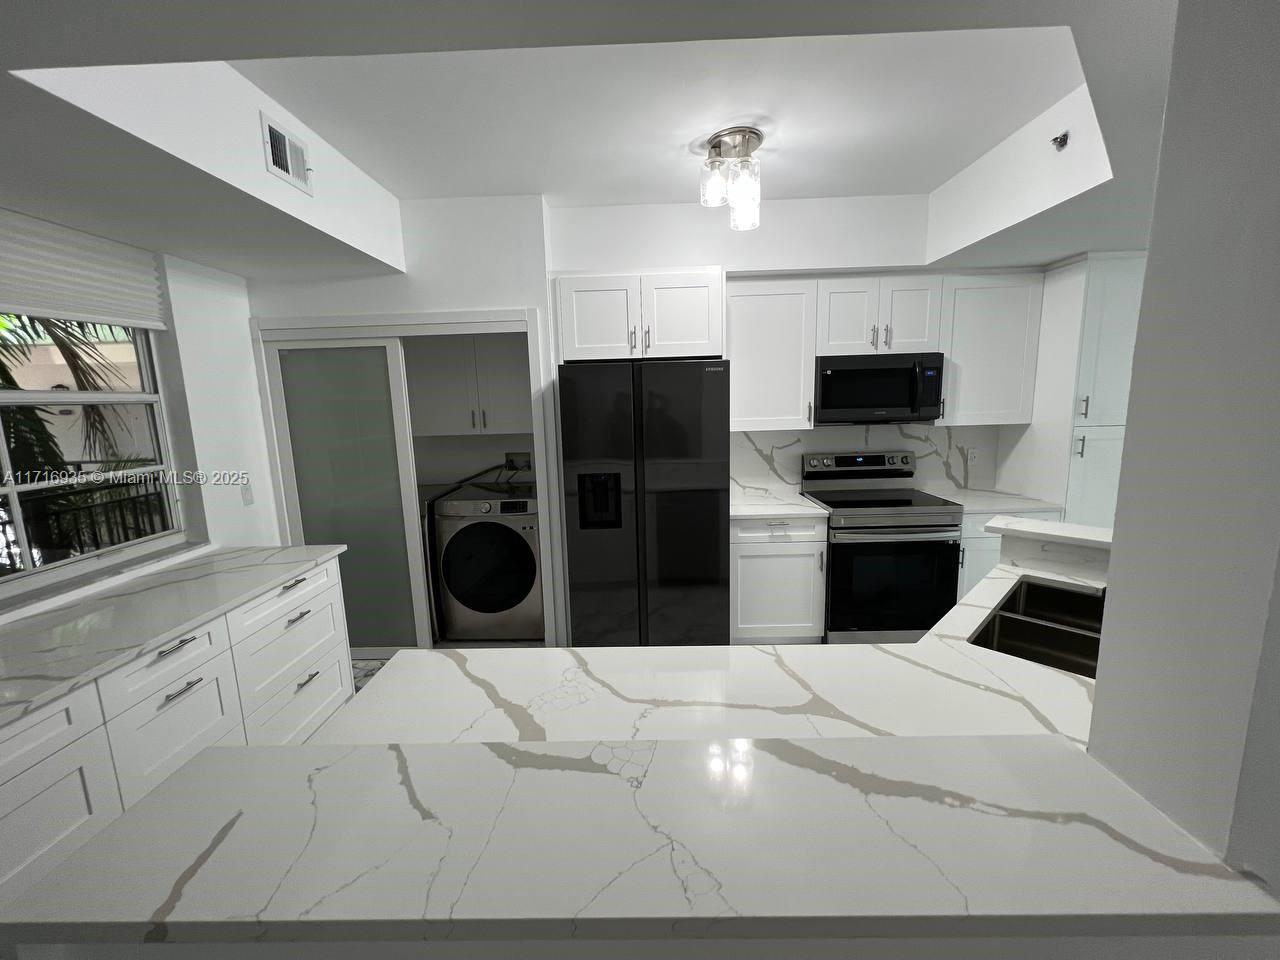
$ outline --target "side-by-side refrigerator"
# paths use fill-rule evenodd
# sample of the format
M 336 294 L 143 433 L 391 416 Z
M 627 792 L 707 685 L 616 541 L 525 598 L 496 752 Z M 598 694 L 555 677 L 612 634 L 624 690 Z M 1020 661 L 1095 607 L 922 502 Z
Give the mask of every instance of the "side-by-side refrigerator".
M 562 364 L 558 370 L 571 638 L 573 646 L 728 644 L 729 631 L 729 368 L 726 360 L 694 359 L 581 362 Z

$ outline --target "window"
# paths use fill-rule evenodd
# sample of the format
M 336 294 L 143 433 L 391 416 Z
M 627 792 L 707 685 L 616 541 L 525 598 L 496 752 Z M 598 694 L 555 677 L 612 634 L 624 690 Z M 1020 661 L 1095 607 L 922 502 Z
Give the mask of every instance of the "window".
M 176 498 L 169 473 L 163 414 L 146 329 L 0 312 L 0 554 L 0 578 L 23 574 L 174 532 L 179 528 Z

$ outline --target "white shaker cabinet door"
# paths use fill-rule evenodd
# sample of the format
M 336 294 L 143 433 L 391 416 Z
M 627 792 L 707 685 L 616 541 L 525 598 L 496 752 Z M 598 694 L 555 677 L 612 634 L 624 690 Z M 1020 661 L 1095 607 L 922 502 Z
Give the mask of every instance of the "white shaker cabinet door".
M 723 280 L 719 270 L 677 274 L 646 274 L 641 277 L 641 351 L 646 358 L 723 356 Z
M 981 536 L 983 537 L 962 538 L 961 543 L 962 554 L 961 583 L 958 599 L 963 599 L 965 595 L 985 577 L 999 562 L 1001 538 L 997 536 Z
M 404 360 L 411 426 L 414 436 L 440 436 L 472 434 L 480 431 L 480 410 L 475 388 L 475 360 L 472 336 L 466 335 L 407 337 L 403 339 Z
M 565 277 L 557 281 L 559 314 L 558 323 L 561 360 L 627 359 L 640 356 L 639 333 L 641 310 L 640 276 L 636 275 L 625 276 Z
M 817 290 L 817 355 L 822 356 L 875 354 L 881 344 L 879 303 L 881 279 L 877 277 L 857 276 L 853 277 L 819 279 Z
M 1125 431 L 1123 427 L 1107 427 L 1075 428 L 1071 453 L 1065 516 L 1066 522 L 1105 527 L 1114 526 L 1118 486 Z
M 1040 274 L 946 276 L 943 286 L 943 312 L 941 349 L 945 357 L 944 380 L 944 424 L 949 426 L 1029 423 L 1032 419 L 1044 280 Z
M 740 543 L 731 545 L 730 601 L 731 605 L 731 639 L 751 642 L 773 638 L 821 637 L 824 632 L 825 608 L 825 558 L 827 546 L 826 542 L 785 542 L 781 543 Z
M 879 352 L 905 353 L 936 352 L 939 348 L 942 305 L 942 280 L 941 276 L 907 276 L 882 277 L 879 287 L 878 308 L 880 323 Z
M 730 431 L 810 429 L 813 425 L 814 380 L 816 357 L 816 309 L 817 285 L 815 280 L 739 280 L 727 284 L 728 311 L 727 352 L 730 363 Z
M 473 338 L 481 432 L 491 434 L 507 434 L 528 433 L 532 432 L 532 406 L 527 339 L 522 333 L 478 334 Z
M 1123 425 L 1126 421 L 1131 372 L 1146 261 L 1144 256 L 1093 259 L 1089 261 L 1077 391 L 1076 425 L 1082 427 Z

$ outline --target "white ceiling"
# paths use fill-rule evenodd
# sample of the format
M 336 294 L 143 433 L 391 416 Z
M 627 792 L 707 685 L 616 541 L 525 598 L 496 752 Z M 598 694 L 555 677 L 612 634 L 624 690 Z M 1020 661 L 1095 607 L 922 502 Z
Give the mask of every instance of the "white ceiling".
M 747 121 L 767 134 L 761 156 L 766 198 L 927 193 L 1085 81 L 1069 28 L 1026 28 L 468 51 L 239 61 L 233 65 L 400 198 L 544 194 L 552 206 L 684 202 L 695 199 L 699 142 L 719 127 Z

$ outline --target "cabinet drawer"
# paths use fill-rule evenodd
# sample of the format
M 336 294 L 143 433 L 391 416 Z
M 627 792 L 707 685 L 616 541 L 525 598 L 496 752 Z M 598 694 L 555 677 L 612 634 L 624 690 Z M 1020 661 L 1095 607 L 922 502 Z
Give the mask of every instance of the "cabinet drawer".
M 94 686 L 89 684 L 37 709 L 27 716 L 0 728 L 0 783 L 4 783 L 43 760 L 103 723 L 103 715 Z
M 219 741 L 241 722 L 240 706 L 230 652 L 225 652 L 183 676 L 107 723 L 107 727 L 124 806 L 131 806 L 202 749 Z
M 997 513 L 965 513 L 962 522 L 962 538 L 985 538 L 998 537 L 998 534 L 989 533 L 985 531 L 986 524 L 996 515 L 1045 520 L 1061 520 L 1061 510 L 1048 510 L 1046 511 L 1001 511 Z
M 336 588 L 324 592 L 282 612 L 278 618 L 263 627 L 234 648 L 233 653 L 244 716 L 250 715 L 289 683 L 297 672 L 338 641 L 345 645 L 346 633 L 341 590 Z
M 106 731 L 99 727 L 0 786 L 0 898 L 8 899 L 33 884 L 122 811 Z
M 109 720 L 163 688 L 167 689 L 175 680 L 228 648 L 228 633 L 224 617 L 178 637 L 143 657 L 104 676 L 97 681 L 103 710 Z
M 351 696 L 353 690 L 349 652 L 345 643 L 338 643 L 307 667 L 290 676 L 287 685 L 244 722 L 249 745 L 277 745 L 303 742 L 343 703 Z
M 338 563 L 337 558 L 307 571 L 290 581 L 229 612 L 226 617 L 231 644 L 235 645 L 278 618 L 284 612 L 305 604 L 308 599 L 339 583 Z
M 827 521 L 825 517 L 770 518 L 731 519 L 730 534 L 731 543 L 825 541 L 827 537 Z

